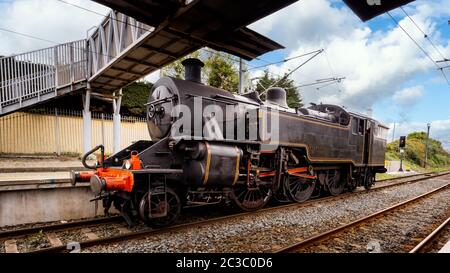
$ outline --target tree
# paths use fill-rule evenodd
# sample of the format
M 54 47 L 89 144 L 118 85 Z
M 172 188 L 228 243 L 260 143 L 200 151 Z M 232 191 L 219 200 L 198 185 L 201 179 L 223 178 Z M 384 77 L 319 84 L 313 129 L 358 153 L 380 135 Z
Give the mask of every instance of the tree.
M 146 107 L 145 105 L 147 102 L 151 88 L 152 88 L 153 84 L 149 82 L 144 81 L 142 82 L 136 82 L 128 86 L 123 89 L 123 95 L 122 99 L 121 114 L 126 115 L 137 116 L 141 116 L 145 117 L 146 113 Z
M 235 66 L 235 63 L 229 54 L 221 53 L 209 53 L 209 56 L 205 62 L 205 72 L 207 77 L 207 81 L 208 85 L 226 90 L 234 93 L 238 93 L 239 78 L 239 74 L 238 70 Z
M 180 79 L 184 79 L 184 68 L 182 64 L 182 63 L 185 59 L 192 58 L 199 58 L 200 60 L 200 51 L 196 51 L 178 60 L 173 62 L 162 69 L 162 76 L 168 76 Z
M 413 163 L 419 166 L 423 166 L 425 157 L 426 142 L 427 134 L 424 132 L 412 132 L 407 137 L 405 151 L 405 160 Z M 439 167 L 446 166 L 450 165 L 450 155 L 443 147 L 441 142 L 430 137 L 428 145 L 428 165 L 432 167 Z M 387 151 L 388 155 L 392 158 L 397 159 L 399 152 L 399 140 L 395 140 L 397 141 L 392 142 L 387 145 Z
M 184 79 L 184 68 L 182 64 L 183 61 L 188 58 L 197 58 L 202 59 L 205 64 L 202 75 L 202 80 L 207 84 L 211 86 L 223 89 L 237 94 L 239 81 L 239 74 L 231 55 L 229 54 L 210 51 L 203 59 L 199 50 L 170 64 L 163 69 L 163 76 L 170 76 L 175 78 Z
M 283 77 L 275 77 L 271 76 L 268 70 L 265 70 L 263 76 L 259 78 L 259 81 L 257 82 L 256 91 L 261 94 L 261 99 L 265 100 L 265 93 L 266 89 L 272 86 L 275 87 L 280 87 L 286 89 L 287 102 L 288 106 L 292 108 L 297 107 L 302 107 L 303 105 L 302 100 L 299 94 L 298 89 L 295 85 L 294 81 L 288 77 L 286 77 L 286 73 Z

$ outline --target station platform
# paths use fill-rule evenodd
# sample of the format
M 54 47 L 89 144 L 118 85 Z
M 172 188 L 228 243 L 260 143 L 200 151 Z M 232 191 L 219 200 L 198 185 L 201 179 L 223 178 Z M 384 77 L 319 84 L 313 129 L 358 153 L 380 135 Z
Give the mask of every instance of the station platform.
M 70 180 L 70 174 L 69 170 L 64 172 L 34 172 L 4 173 L 0 173 L 0 192 L 4 191 L 25 190 L 44 189 L 55 188 L 72 187 Z
M 20 157 L 14 156 L 2 156 L 0 159 L 0 174 L 9 173 L 41 172 L 61 172 L 73 170 L 82 170 L 86 169 L 81 165 L 81 160 L 77 158 L 67 157 L 42 157 L 24 156 Z
M 70 184 L 71 170 L 85 170 L 78 158 L 34 157 L 0 157 L 0 200 L 2 200 L 0 206 L 0 227 L 7 226 L 31 223 L 78 219 L 94 217 L 100 212 L 95 208 L 95 203 L 89 201 L 94 197 L 91 191 L 88 183 L 74 185 Z

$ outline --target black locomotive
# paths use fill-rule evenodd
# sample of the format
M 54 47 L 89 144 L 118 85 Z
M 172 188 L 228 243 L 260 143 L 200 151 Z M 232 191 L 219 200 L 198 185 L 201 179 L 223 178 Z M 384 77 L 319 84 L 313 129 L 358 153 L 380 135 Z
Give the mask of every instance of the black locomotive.
M 387 127 L 369 117 L 349 112 L 336 105 L 314 104 L 306 108 L 289 108 L 286 103 L 286 91 L 280 88 L 268 88 L 266 95 L 266 101 L 262 101 L 256 91 L 239 96 L 223 90 L 203 85 L 201 81 L 201 62 L 195 58 L 183 61 L 186 71 L 185 80 L 164 77 L 155 83 L 147 104 L 148 126 L 152 141 L 139 141 L 106 159 L 103 155 L 104 148 L 100 145 L 83 157 L 83 164 L 94 171 L 73 173 L 73 182 L 89 182 L 97 200 L 102 200 L 106 212 L 113 205 L 124 217 L 131 224 L 140 219 L 153 226 L 164 226 L 175 222 L 183 207 L 223 203 L 231 203 L 243 210 L 250 211 L 262 208 L 271 200 L 303 202 L 315 194 L 326 192 L 332 195 L 339 195 L 345 190 L 352 191 L 360 185 L 368 189 L 374 184 L 375 174 L 385 172 L 384 159 Z M 96 167 L 85 164 L 87 156 L 99 150 L 102 155 Z

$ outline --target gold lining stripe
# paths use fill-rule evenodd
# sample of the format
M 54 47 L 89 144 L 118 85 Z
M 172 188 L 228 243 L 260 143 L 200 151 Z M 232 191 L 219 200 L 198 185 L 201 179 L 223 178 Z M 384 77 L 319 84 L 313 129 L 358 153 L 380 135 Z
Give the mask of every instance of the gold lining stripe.
M 236 161 L 237 159 L 236 163 L 235 176 L 234 181 L 232 185 L 234 186 L 237 181 L 238 181 L 239 175 L 240 156 L 240 154 L 239 150 L 237 146 L 234 146 L 236 150 L 237 154 Z
M 203 182 L 203 184 L 207 184 L 209 176 L 210 167 L 211 161 L 211 154 L 210 147 L 208 143 L 209 142 L 205 142 L 205 143 L 207 150 L 207 157 L 205 169 L 205 174 Z
M 350 159 L 337 159 L 333 158 L 317 157 L 311 157 L 308 145 L 304 144 L 291 143 L 285 142 L 278 142 L 278 144 L 283 146 L 300 147 L 305 148 L 307 152 L 307 156 L 310 161 L 313 162 L 342 162 L 346 163 L 345 162 L 354 164 L 356 166 L 384 166 L 384 163 L 376 164 L 372 164 L 356 163 L 354 160 Z
M 333 128 L 337 129 L 344 130 L 348 131 L 350 127 L 350 122 L 348 126 L 336 125 L 328 124 L 324 122 L 315 121 L 311 120 L 298 116 L 294 116 L 281 112 L 277 113 L 270 113 L 272 116 L 272 114 L 286 117 L 287 118 L 297 120 L 301 120 L 308 123 L 318 124 L 319 125 Z M 269 113 L 268 111 L 267 113 Z

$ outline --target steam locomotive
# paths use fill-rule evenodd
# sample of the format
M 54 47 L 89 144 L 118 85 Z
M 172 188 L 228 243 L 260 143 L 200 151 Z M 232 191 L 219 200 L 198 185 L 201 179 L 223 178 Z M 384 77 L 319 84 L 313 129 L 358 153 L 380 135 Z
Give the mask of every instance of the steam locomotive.
M 272 200 L 296 202 L 304 202 L 314 195 L 324 193 L 339 195 L 345 190 L 352 191 L 361 185 L 368 189 L 375 183 L 375 174 L 386 172 L 384 165 L 387 127 L 370 117 L 350 112 L 336 105 L 314 104 L 306 108 L 289 108 L 286 102 L 286 91 L 281 88 L 268 88 L 264 102 L 256 91 L 238 95 L 201 84 L 201 61 L 197 59 L 188 59 L 183 62 L 185 69 L 185 80 L 163 77 L 153 85 L 147 104 L 148 128 L 152 141 L 138 141 L 121 151 L 107 158 L 104 157 L 104 147 L 99 145 L 82 157 L 82 161 L 85 167 L 93 170 L 84 172 L 73 172 L 72 183 L 87 182 L 96 196 L 95 200 L 102 200 L 106 214 L 112 205 L 120 212 L 131 226 L 140 219 L 153 227 L 162 227 L 174 223 L 184 207 L 225 203 L 232 204 L 245 211 L 259 210 Z M 101 155 L 97 165 L 92 166 L 87 163 L 88 156 L 99 151 Z

